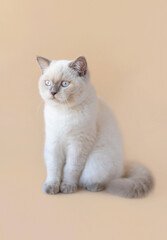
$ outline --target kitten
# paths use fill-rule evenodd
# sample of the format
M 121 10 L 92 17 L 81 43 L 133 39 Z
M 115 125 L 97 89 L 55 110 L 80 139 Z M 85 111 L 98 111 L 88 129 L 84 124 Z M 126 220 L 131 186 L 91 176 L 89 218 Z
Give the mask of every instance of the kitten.
M 102 99 L 96 96 L 95 90 L 90 81 L 89 72 L 87 66 L 86 58 L 82 56 L 73 61 L 65 60 L 51 60 L 41 57 L 36 57 L 42 71 L 42 74 L 39 81 L 39 88 L 41 96 L 45 102 L 44 114 L 45 122 L 45 132 L 46 136 L 45 140 L 44 155 L 47 171 L 47 177 L 43 187 L 43 191 L 48 194 L 57 194 L 58 192 L 67 193 L 71 193 L 76 192 L 78 187 L 86 189 L 93 192 L 100 191 L 104 189 L 114 194 L 130 198 L 138 198 L 146 195 L 153 188 L 153 179 L 150 172 L 142 165 L 135 163 L 128 164 L 124 167 L 123 158 L 123 151 L 120 133 L 115 119 L 110 109 Z

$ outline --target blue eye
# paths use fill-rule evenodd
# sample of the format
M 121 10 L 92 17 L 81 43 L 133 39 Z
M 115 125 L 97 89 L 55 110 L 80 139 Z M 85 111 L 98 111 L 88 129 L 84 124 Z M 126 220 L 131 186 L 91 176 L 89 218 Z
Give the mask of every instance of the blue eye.
M 45 83 L 46 86 L 51 86 L 51 82 L 48 80 L 46 80 Z
M 61 86 L 63 87 L 67 87 L 70 83 L 67 81 L 62 81 Z

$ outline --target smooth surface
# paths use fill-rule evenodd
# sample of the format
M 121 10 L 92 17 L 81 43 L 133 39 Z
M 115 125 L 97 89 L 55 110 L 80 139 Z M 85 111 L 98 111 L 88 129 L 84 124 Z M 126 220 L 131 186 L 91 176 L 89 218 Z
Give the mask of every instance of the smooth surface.
M 167 169 L 167 51 L 167 2 L 160 0 L 127 0 L 81 1 L 75 0 L 65 1 L 61 0 L 7 1 L 1 0 L 0 18 L 0 144 L 1 148 L 0 153 L 0 240 L 7 240 L 44 240 L 48 239 L 75 240 L 96 239 L 155 240 L 166 239 L 167 207 Z M 49 58 L 66 59 L 73 59 L 80 55 L 86 55 L 91 73 L 92 81 L 96 88 L 98 94 L 104 98 L 114 111 L 123 134 L 126 160 L 133 160 L 143 163 L 152 170 L 156 180 L 156 186 L 154 190 L 147 198 L 140 200 L 130 200 L 112 196 L 104 192 L 98 193 L 91 193 L 83 191 L 70 195 L 62 195 L 50 196 L 42 194 L 41 187 L 45 177 L 45 169 L 43 159 L 44 128 L 43 123 L 43 103 L 39 95 L 37 85 L 40 72 L 35 59 L 36 54 Z

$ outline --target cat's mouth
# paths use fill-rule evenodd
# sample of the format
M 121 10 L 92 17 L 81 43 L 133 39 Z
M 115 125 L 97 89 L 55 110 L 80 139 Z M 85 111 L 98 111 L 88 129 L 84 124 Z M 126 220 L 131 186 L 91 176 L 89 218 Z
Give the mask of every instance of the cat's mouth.
M 52 96 L 51 95 L 50 100 L 57 101 L 59 101 L 57 97 L 56 99 L 56 96 Z
M 48 100 L 51 101 L 52 101 L 56 103 L 63 104 L 70 104 L 71 103 L 73 99 L 72 98 L 72 94 L 70 97 L 69 95 L 67 99 L 65 96 L 59 96 L 56 94 L 54 95 L 50 95 Z
M 56 95 L 52 96 L 51 95 L 50 100 L 58 103 L 64 103 L 64 101 L 59 100 L 56 96 Z

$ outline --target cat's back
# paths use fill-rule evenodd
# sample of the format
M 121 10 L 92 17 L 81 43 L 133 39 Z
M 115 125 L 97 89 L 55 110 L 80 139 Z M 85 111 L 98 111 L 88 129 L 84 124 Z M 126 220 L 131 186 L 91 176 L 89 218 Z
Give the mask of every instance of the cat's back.
M 120 138 L 120 133 L 118 124 L 116 119 L 112 111 L 106 102 L 100 97 L 98 97 L 98 112 L 97 125 L 99 130 L 103 135 L 107 137 L 112 135 L 117 136 L 119 135 Z

